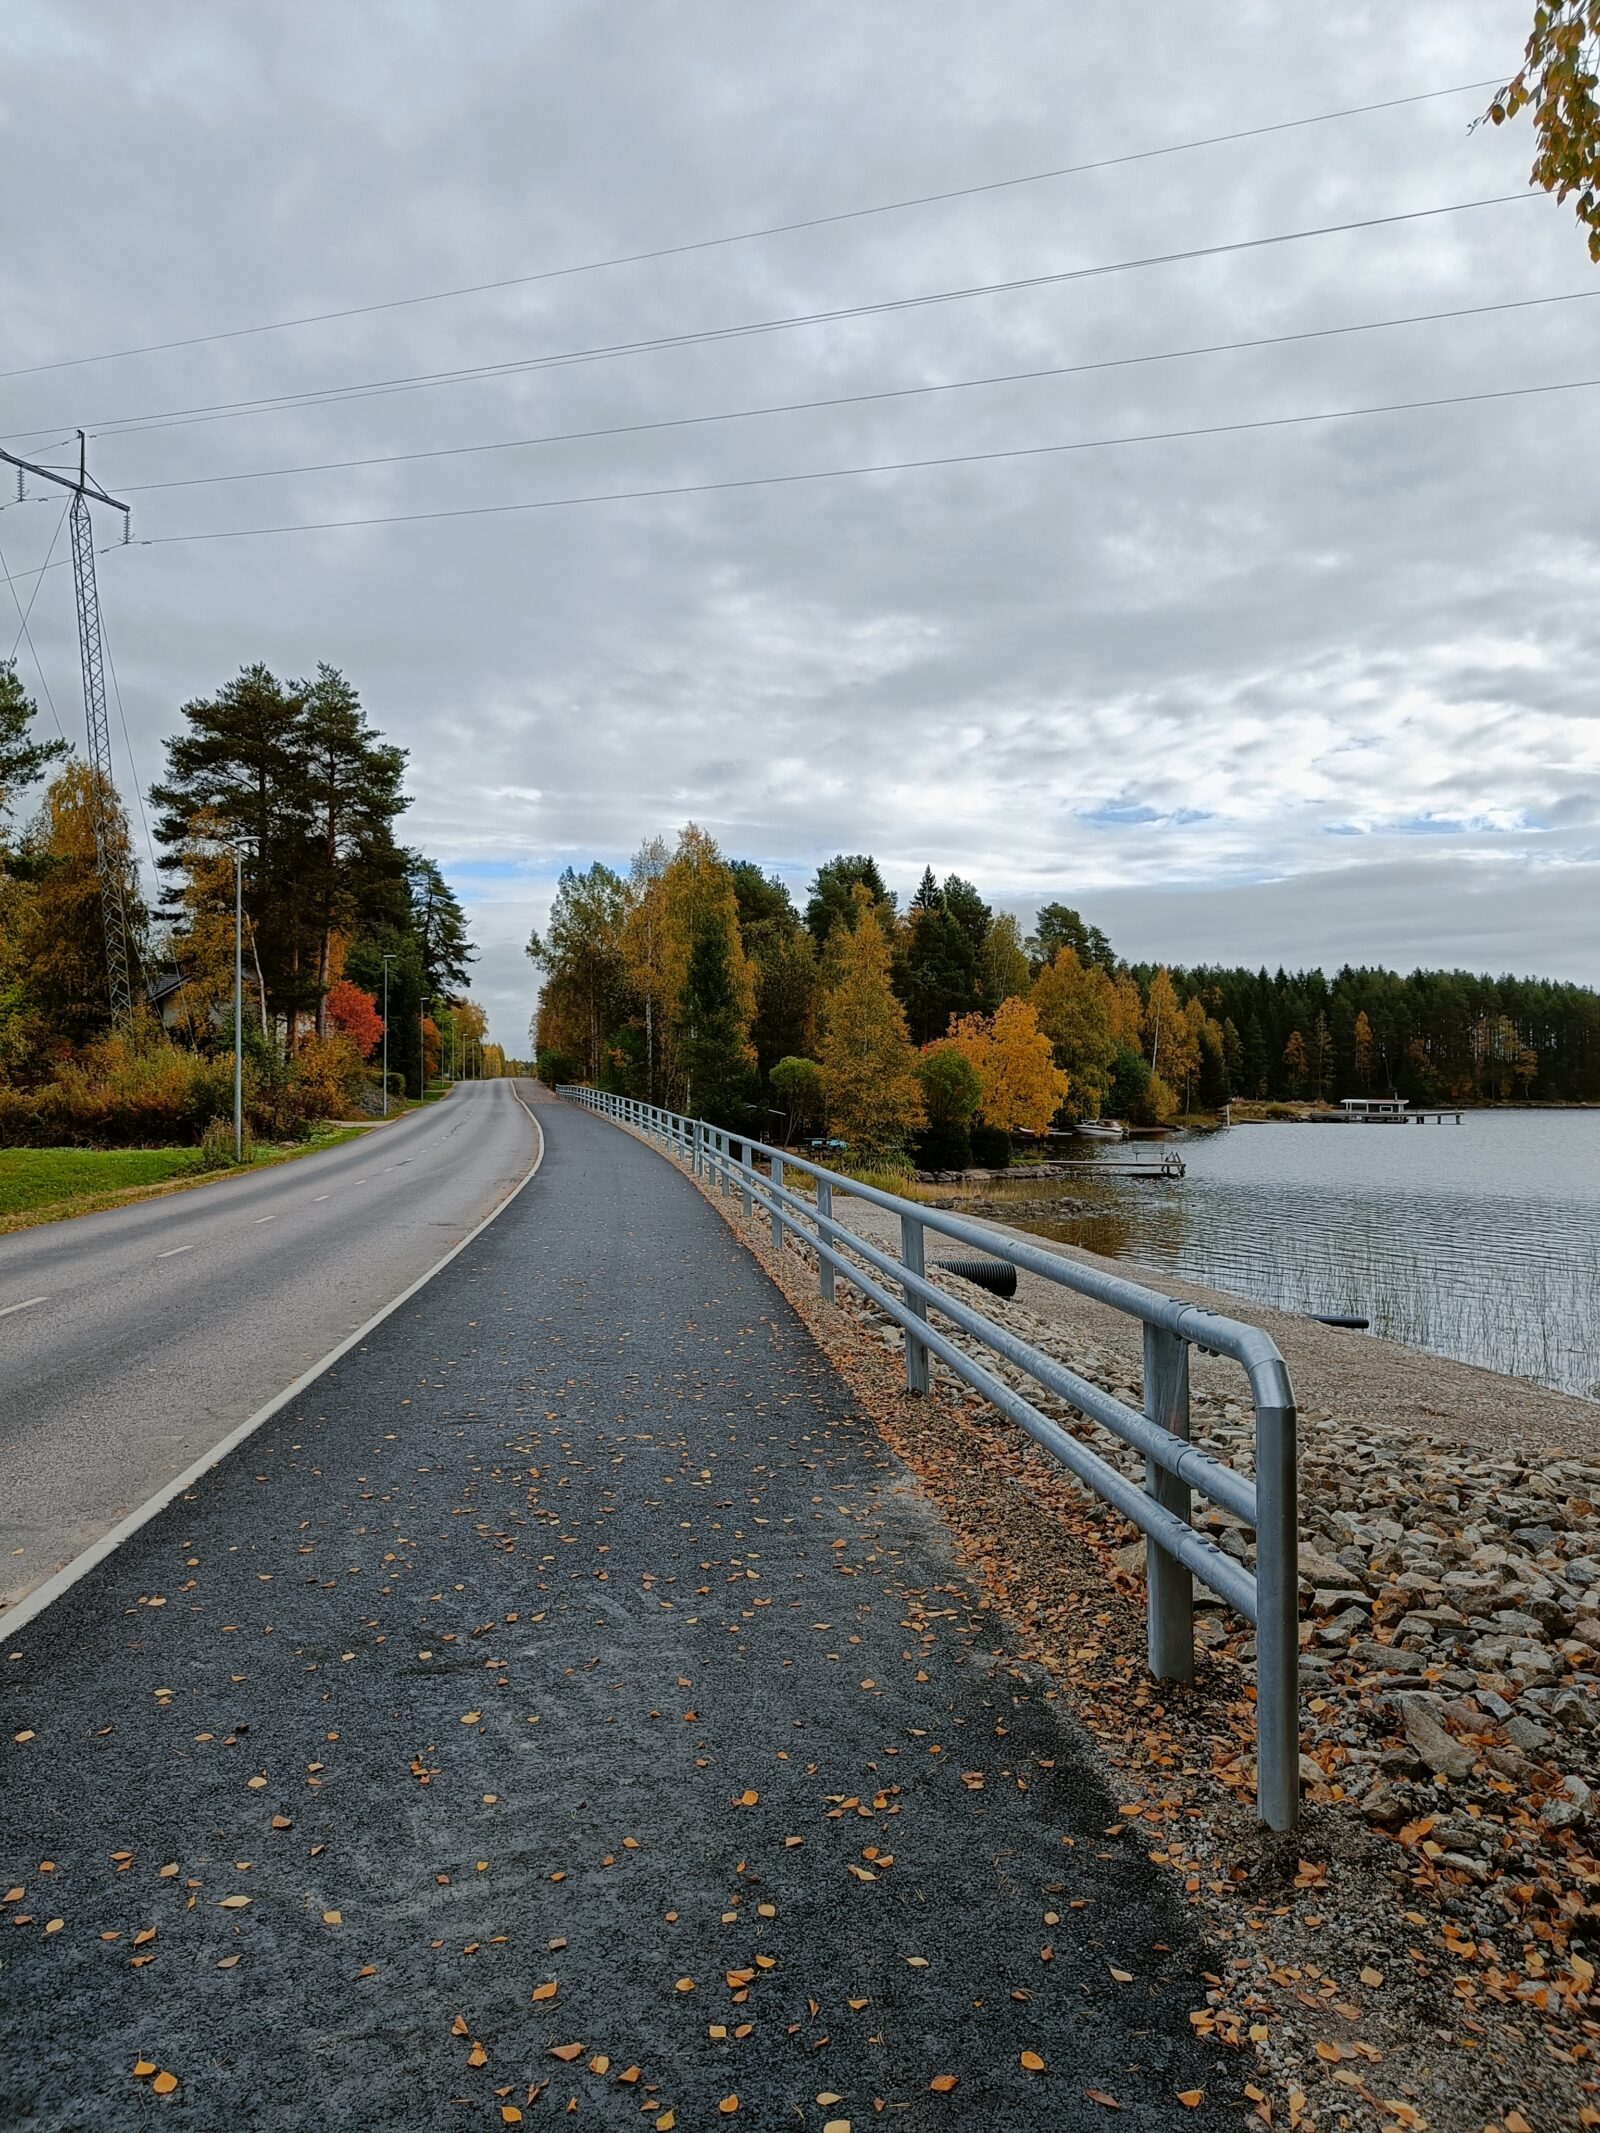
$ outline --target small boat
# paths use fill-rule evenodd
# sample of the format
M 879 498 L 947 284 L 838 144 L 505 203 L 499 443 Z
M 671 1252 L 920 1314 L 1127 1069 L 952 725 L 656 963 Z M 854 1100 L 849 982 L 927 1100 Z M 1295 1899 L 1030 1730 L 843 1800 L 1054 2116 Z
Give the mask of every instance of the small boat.
M 1120 1142 L 1126 1138 L 1126 1130 L 1122 1124 L 1113 1120 L 1092 1119 L 1079 1121 L 1076 1126 L 1076 1135 L 1087 1139 L 1114 1142 Z

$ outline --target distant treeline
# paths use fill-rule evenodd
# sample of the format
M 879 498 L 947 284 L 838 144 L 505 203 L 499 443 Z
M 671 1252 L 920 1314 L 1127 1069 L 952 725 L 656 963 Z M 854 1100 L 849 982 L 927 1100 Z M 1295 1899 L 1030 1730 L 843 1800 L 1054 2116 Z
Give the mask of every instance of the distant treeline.
M 561 875 L 546 934 L 528 945 L 544 979 L 533 1032 L 541 1072 L 547 1080 L 581 1079 L 763 1133 L 832 1133 L 862 1157 L 940 1167 L 1003 1155 L 1011 1134 L 1102 1115 L 1151 1124 L 1238 1098 L 1315 1100 L 1396 1092 L 1415 1102 L 1600 1099 L 1600 994 L 1575 986 L 1440 973 L 1297 973 L 1131 965 L 1070 906 L 1045 904 L 1027 935 L 1014 915 L 992 909 L 972 882 L 927 870 L 903 908 L 871 854 L 838 855 L 819 867 L 801 907 L 780 880 L 749 861 L 727 860 L 705 832 L 689 824 L 676 842 L 647 840 L 625 876 L 600 863 Z
M 1320 971 L 1275 972 L 1207 966 L 1171 972 L 1182 997 L 1198 997 L 1224 1030 L 1232 1095 L 1246 1097 L 1299 1098 L 1394 1092 L 1416 1102 L 1534 1099 L 1549 1102 L 1600 1101 L 1600 992 L 1576 984 L 1450 971 L 1417 971 L 1407 976 L 1380 969 L 1343 967 L 1330 979 Z M 1153 966 L 1135 965 L 1134 976 L 1145 982 Z

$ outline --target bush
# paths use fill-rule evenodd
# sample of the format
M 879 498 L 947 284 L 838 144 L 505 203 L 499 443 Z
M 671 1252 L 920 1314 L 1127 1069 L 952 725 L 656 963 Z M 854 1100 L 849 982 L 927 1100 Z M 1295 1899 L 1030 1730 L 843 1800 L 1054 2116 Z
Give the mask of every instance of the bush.
M 1134 1046 L 1122 1042 L 1117 1046 L 1113 1059 L 1111 1084 L 1108 1095 L 1108 1116 L 1113 1118 L 1139 1120 L 1146 1106 L 1151 1075 L 1149 1064 Z
M 89 1048 L 78 1058 L 61 1064 L 50 1081 L 29 1092 L 0 1086 L 0 1146 L 124 1147 L 199 1144 L 212 1120 L 232 1111 L 232 1061 L 207 1059 L 159 1040 L 116 1037 Z
M 817 1062 L 805 1057 L 792 1055 L 781 1059 L 773 1066 L 769 1079 L 773 1098 L 786 1116 L 785 1143 L 796 1137 L 820 1133 L 826 1121 L 826 1103 L 821 1069 Z
M 1012 1155 L 1012 1142 L 1009 1133 L 980 1121 L 971 1126 L 970 1137 L 972 1161 L 976 1166 L 993 1169 L 1003 1169 L 1009 1166 Z
M 233 1121 L 231 1117 L 214 1117 L 206 1128 L 199 1145 L 201 1166 L 208 1169 L 232 1167 L 236 1159 Z M 242 1134 L 242 1161 L 248 1163 L 253 1159 L 255 1144 L 247 1127 Z
M 340 1118 L 359 1106 L 364 1080 L 362 1056 L 357 1043 L 341 1031 L 335 1030 L 320 1038 L 313 1035 L 304 1039 L 288 1070 L 286 1094 L 297 1120 L 308 1124 L 324 1118 Z
M 927 1170 L 965 1169 L 974 1162 L 971 1127 L 963 1121 L 947 1120 L 934 1123 L 914 1138 L 913 1149 L 917 1167 Z
M 537 1054 L 535 1064 L 536 1077 L 546 1086 L 553 1089 L 558 1085 L 575 1083 L 582 1079 L 579 1062 L 571 1055 L 553 1047 L 541 1047 Z

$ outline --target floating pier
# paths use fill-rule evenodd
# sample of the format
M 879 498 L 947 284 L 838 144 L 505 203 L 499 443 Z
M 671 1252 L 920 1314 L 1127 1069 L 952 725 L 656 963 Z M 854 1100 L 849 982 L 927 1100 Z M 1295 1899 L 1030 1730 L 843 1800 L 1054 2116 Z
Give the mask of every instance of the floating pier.
M 1441 1108 L 1412 1108 L 1406 1099 L 1395 1097 L 1380 1098 L 1344 1098 L 1340 1107 L 1346 1121 L 1364 1123 L 1426 1123 L 1431 1119 L 1441 1124 L 1448 1119 L 1458 1124 L 1463 1122 L 1463 1109 L 1449 1106 Z

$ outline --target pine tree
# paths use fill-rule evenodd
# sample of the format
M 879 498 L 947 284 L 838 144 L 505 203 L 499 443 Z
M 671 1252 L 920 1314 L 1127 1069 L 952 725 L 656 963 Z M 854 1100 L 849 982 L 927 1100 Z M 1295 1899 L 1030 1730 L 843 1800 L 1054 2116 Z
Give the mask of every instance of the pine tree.
M 919 885 L 911 900 L 910 909 L 912 914 L 942 910 L 943 899 L 931 866 L 925 866 Z
M 895 894 L 887 889 L 875 859 L 870 854 L 838 855 L 818 868 L 811 887 L 805 913 L 805 923 L 819 951 L 824 949 L 836 928 L 854 928 L 861 909 L 869 909 L 887 933 L 891 931 L 897 907 Z M 858 886 L 867 892 L 865 906 L 858 906 L 853 893 Z
M 0 661 L 0 828 L 17 794 L 72 751 L 65 739 L 35 741 L 30 738 L 30 726 L 38 714 L 37 707 L 25 691 L 13 662 Z
M 399 881 L 403 860 L 393 841 L 392 822 L 410 802 L 401 789 L 406 751 L 379 742 L 369 729 L 356 692 L 336 669 L 321 663 L 314 682 L 295 685 L 304 707 L 295 741 L 311 824 L 304 860 L 308 900 L 314 903 L 317 923 L 315 1016 L 318 1035 L 325 1031 L 325 997 L 334 977 L 335 936 L 372 917 L 374 900 Z
M 436 863 L 415 851 L 405 855 L 411 927 L 417 939 L 424 986 L 429 997 L 466 984 L 469 963 L 476 959 L 461 906 Z
M 732 965 L 727 930 L 710 910 L 701 910 L 695 917 L 682 990 L 676 1004 L 677 1056 L 685 1087 L 685 1104 L 692 1114 L 722 1126 L 739 1124 L 751 1061 Z

